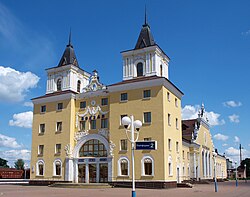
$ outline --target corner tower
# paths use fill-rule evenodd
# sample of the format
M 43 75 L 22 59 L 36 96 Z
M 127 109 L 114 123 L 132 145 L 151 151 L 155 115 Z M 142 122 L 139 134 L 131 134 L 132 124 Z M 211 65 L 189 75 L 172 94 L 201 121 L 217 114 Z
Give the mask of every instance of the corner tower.
M 81 93 L 86 86 L 88 85 L 90 76 L 92 76 L 87 72 L 85 71 L 80 68 L 77 60 L 73 46 L 71 42 L 71 33 L 70 31 L 69 37 L 69 41 L 60 60 L 58 65 L 57 66 L 52 68 L 46 69 L 47 73 L 47 85 L 46 94 L 63 91 L 69 90 L 74 92 Z
M 123 80 L 127 80 L 140 77 L 154 76 L 164 77 L 168 79 L 168 67 L 170 59 L 164 52 L 156 43 L 151 32 L 150 27 L 147 21 L 146 10 L 145 12 L 145 21 L 142 27 L 134 49 L 121 52 L 123 59 Z

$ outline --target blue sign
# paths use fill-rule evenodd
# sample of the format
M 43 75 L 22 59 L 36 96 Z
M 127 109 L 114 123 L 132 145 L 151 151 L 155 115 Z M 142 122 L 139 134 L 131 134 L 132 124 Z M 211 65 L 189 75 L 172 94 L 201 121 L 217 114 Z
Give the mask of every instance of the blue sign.
M 138 141 L 140 142 L 136 142 L 136 150 L 156 150 L 157 148 L 157 142 L 155 141 Z

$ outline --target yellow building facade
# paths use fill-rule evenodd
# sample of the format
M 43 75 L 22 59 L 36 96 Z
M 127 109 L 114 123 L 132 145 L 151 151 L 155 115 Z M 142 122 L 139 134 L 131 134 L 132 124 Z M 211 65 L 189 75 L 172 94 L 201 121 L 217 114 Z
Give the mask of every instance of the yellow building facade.
M 135 119 L 142 120 L 142 127 L 139 133 L 138 142 L 152 142 L 157 145 L 155 150 L 135 150 L 135 177 L 137 184 L 152 187 L 162 188 L 175 187 L 179 181 L 194 179 L 209 179 L 213 177 L 214 156 L 213 152 L 214 148 L 208 124 L 204 118 L 203 114 L 195 120 L 181 121 L 181 101 L 183 94 L 168 78 L 168 68 L 170 59 L 154 41 L 149 25 L 145 21 L 134 49 L 122 52 L 123 64 L 123 81 L 106 86 L 100 82 L 98 72 L 94 70 L 92 74 L 81 69 L 76 58 L 73 47 L 70 40 L 58 65 L 47 70 L 47 87 L 45 95 L 33 99 L 34 109 L 32 135 L 31 182 L 52 182 L 61 181 L 79 183 L 99 183 L 106 182 L 120 184 L 131 184 L 132 171 L 131 146 L 121 121 L 123 117 L 133 115 Z M 224 167 L 224 157 L 215 156 L 218 168 L 218 173 L 223 170 L 222 177 L 227 175 Z

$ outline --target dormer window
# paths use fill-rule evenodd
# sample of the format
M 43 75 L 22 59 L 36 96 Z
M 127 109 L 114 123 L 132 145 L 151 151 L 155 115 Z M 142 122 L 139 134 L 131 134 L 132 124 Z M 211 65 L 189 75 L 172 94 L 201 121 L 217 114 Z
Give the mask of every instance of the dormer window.
M 61 83 L 61 79 L 58 79 L 57 82 L 57 91 L 61 91 L 62 90 Z
M 81 81 L 79 79 L 77 82 L 77 92 L 80 92 L 81 86 Z
M 139 62 L 136 67 L 137 69 L 137 77 L 143 76 L 143 64 L 140 62 Z

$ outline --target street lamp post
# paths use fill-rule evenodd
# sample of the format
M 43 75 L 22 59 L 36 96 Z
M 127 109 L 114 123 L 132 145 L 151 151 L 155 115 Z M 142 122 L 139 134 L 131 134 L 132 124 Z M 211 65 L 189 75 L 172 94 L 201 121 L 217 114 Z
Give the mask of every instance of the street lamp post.
M 24 173 L 25 171 L 24 179 L 28 178 L 27 177 L 27 173 L 26 175 L 27 171 L 26 173 L 28 166 L 29 165 L 25 163 L 24 166 Z
M 122 123 L 125 129 L 127 138 L 131 143 L 132 153 L 131 155 L 132 159 L 132 197 L 136 197 L 135 184 L 135 173 L 134 156 L 135 143 L 138 139 L 139 135 L 139 131 L 142 125 L 142 122 L 139 120 L 135 120 L 134 122 L 134 117 L 132 114 L 129 118 L 128 116 L 122 118 Z M 136 134 L 136 139 L 135 137 Z M 130 133 L 130 137 L 129 135 Z
M 237 173 L 237 162 L 235 160 L 235 167 L 236 171 L 235 176 L 236 183 L 236 187 L 238 187 Z
M 247 183 L 246 168 L 246 164 L 244 164 L 244 169 L 245 179 L 245 183 Z
M 215 192 L 218 192 L 218 188 L 216 174 L 216 160 L 215 160 L 217 153 L 215 152 L 213 152 L 214 164 L 214 182 L 215 188 Z

